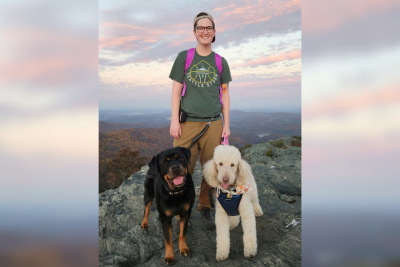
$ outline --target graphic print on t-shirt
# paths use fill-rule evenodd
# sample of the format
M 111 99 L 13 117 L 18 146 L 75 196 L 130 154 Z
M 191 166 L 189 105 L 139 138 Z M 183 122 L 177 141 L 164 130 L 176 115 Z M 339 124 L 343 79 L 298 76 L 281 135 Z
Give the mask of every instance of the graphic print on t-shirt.
M 187 74 L 187 77 L 190 82 L 195 85 L 199 87 L 204 87 L 205 84 L 208 88 L 209 86 L 217 81 L 218 75 L 215 70 L 216 69 L 207 62 L 203 60 L 198 63 L 192 66 Z

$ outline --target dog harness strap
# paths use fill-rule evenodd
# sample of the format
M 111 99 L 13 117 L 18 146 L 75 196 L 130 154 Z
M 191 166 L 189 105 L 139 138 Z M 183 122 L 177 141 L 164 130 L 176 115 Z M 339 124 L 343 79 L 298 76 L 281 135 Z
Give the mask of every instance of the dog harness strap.
M 241 200 L 243 195 L 242 194 L 238 195 L 230 195 L 230 197 L 229 198 L 227 193 L 219 193 L 219 194 L 217 198 L 219 202 L 223 208 L 229 216 L 236 216 L 240 215 L 238 210 L 239 206 Z

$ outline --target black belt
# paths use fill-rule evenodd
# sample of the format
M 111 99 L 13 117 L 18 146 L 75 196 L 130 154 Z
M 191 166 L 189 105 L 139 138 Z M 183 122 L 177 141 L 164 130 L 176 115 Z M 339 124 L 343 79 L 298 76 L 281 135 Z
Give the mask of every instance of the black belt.
M 208 119 L 206 120 L 217 118 L 221 116 L 220 114 L 217 115 L 209 117 L 198 117 L 186 116 L 188 117 L 198 119 Z

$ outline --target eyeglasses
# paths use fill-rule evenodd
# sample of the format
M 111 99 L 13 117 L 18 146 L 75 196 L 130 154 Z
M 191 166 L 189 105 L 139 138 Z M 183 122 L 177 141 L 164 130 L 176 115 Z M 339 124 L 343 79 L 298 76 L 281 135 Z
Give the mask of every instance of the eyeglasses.
M 199 26 L 197 27 L 196 28 L 199 33 L 200 33 L 204 32 L 204 28 L 205 30 L 206 28 L 208 33 L 212 33 L 214 30 L 214 28 L 210 26 L 209 27 L 205 27 Z

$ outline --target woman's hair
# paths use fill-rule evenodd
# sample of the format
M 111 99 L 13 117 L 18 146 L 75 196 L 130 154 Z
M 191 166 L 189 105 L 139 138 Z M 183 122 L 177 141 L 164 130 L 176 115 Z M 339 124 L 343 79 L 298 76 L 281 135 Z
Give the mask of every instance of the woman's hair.
M 201 12 L 203 13 L 199 13 L 197 16 L 197 17 L 206 16 L 209 14 L 205 13 Z M 194 31 L 196 29 L 197 25 L 197 20 L 194 25 Z M 212 23 L 213 28 L 215 29 L 215 25 L 213 21 L 211 20 L 210 20 Z
M 195 17 L 207 16 L 209 14 L 202 12 L 200 13 Z M 194 25 L 194 30 L 196 30 L 197 24 L 197 20 Z M 213 21 L 211 20 L 210 20 L 212 23 L 213 28 L 215 29 L 215 25 Z M 215 37 L 214 35 L 212 42 L 213 44 L 215 41 Z

